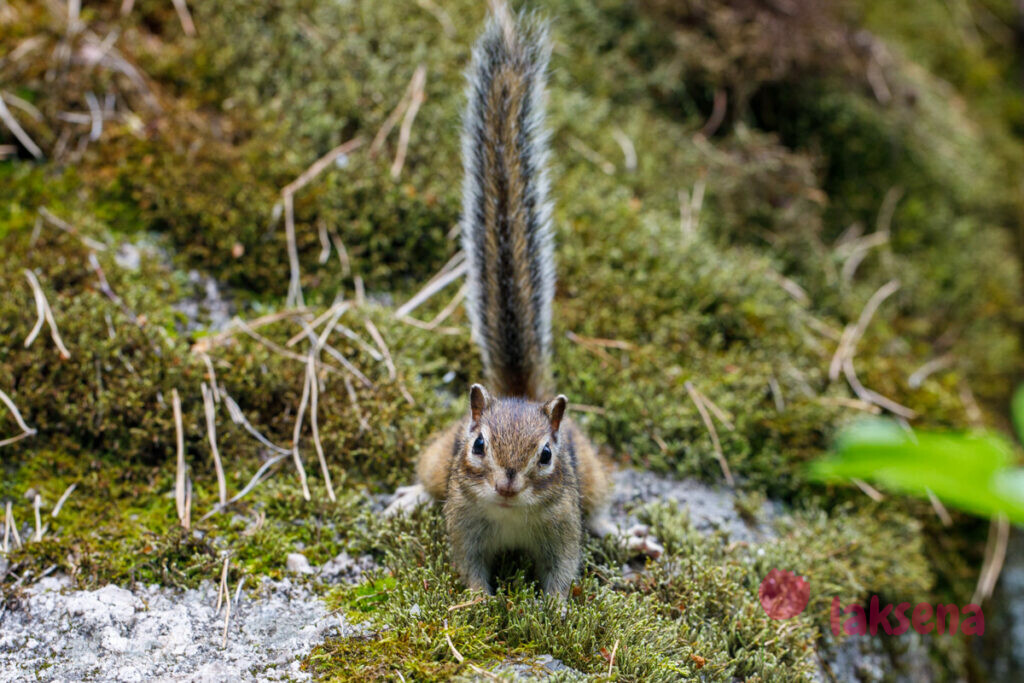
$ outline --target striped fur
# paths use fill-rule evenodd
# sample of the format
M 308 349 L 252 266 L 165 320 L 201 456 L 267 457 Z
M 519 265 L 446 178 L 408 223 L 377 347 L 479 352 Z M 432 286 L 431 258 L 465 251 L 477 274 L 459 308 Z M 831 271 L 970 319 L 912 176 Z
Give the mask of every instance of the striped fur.
M 475 47 L 468 77 L 468 101 L 464 116 L 462 140 L 464 170 L 462 240 L 468 263 L 469 294 L 467 301 L 474 338 L 481 350 L 487 384 L 497 395 L 541 399 L 549 389 L 551 347 L 551 308 L 555 283 L 554 262 L 547 175 L 547 136 L 543 126 L 543 100 L 549 51 L 545 24 L 528 15 L 512 16 L 507 10 L 495 13 Z

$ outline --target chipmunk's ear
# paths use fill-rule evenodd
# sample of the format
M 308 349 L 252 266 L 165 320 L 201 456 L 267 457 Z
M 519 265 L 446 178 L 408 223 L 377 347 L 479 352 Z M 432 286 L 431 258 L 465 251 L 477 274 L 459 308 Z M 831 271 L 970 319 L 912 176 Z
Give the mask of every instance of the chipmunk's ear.
M 557 432 L 564 415 L 567 405 L 567 398 L 563 394 L 558 396 L 544 404 L 543 410 L 550 422 L 552 432 Z
M 471 419 L 473 423 L 478 422 L 483 412 L 490 404 L 492 399 L 484 387 L 479 384 L 473 384 L 470 390 L 470 403 Z

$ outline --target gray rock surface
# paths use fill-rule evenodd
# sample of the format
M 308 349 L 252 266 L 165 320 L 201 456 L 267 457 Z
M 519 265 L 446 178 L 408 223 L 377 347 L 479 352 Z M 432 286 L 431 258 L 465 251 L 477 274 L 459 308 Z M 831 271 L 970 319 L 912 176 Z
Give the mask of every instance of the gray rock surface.
M 619 469 L 613 475 L 614 486 L 611 503 L 611 519 L 623 530 L 637 523 L 631 512 L 647 504 L 658 502 L 670 504 L 688 510 L 690 519 L 696 529 L 707 534 L 719 530 L 727 532 L 731 540 L 738 541 L 755 542 L 767 540 L 773 535 L 769 525 L 777 514 L 771 503 L 765 503 L 757 516 L 757 524 L 752 526 L 743 519 L 736 508 L 736 495 L 731 490 L 711 486 L 692 479 L 679 480 L 647 471 L 631 469 Z
M 66 577 L 47 577 L 25 590 L 17 604 L 8 604 L 0 619 L 0 681 L 40 680 L 45 681 L 113 680 L 117 681 L 183 680 L 187 681 L 274 680 L 308 678 L 299 668 L 300 659 L 328 635 L 350 635 L 360 632 L 337 615 L 329 615 L 323 603 L 309 588 L 289 581 L 267 581 L 251 593 L 243 593 L 232 607 L 226 646 L 222 645 L 225 611 L 216 612 L 217 586 L 209 582 L 197 589 L 183 591 L 149 585 L 129 590 L 110 585 L 94 591 L 71 591 Z

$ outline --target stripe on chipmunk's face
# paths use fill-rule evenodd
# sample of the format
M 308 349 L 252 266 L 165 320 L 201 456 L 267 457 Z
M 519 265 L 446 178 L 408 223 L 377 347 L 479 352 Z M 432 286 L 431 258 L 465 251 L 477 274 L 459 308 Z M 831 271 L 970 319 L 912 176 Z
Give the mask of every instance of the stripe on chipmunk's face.
M 566 401 L 564 395 L 543 404 L 516 398 L 493 399 L 479 384 L 471 388 L 470 415 L 461 456 L 461 468 L 464 474 L 463 490 L 475 499 L 503 508 L 528 506 L 542 503 L 559 493 L 561 484 L 570 476 L 572 464 L 558 429 L 565 411 Z

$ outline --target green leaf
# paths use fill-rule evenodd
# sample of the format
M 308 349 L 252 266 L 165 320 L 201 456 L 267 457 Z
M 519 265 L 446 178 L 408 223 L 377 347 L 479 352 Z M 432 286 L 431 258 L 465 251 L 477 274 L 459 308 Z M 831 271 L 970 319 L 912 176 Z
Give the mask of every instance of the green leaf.
M 1011 404 L 1011 414 L 1013 423 L 1017 433 L 1018 440 L 1024 443 L 1024 384 L 1015 391 Z
M 1001 435 L 988 432 L 948 433 L 914 432 L 888 420 L 871 420 L 854 424 L 842 432 L 837 441 L 835 452 L 809 465 L 809 476 L 820 481 L 840 481 L 858 478 L 878 483 L 890 489 L 925 498 L 930 491 L 946 504 L 964 511 L 984 516 L 1003 514 L 1018 523 L 1024 523 L 1024 470 L 1010 468 L 1014 458 L 1011 446 Z

